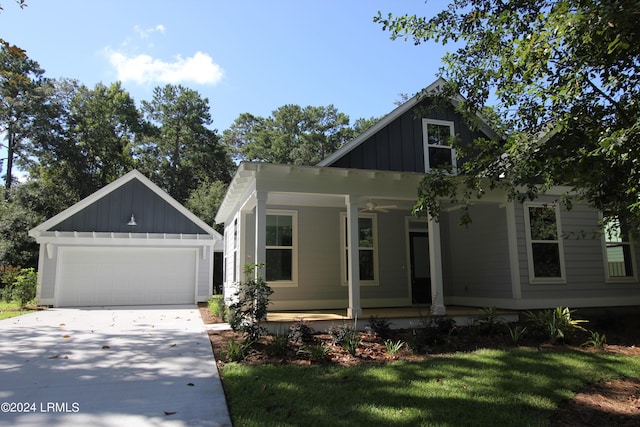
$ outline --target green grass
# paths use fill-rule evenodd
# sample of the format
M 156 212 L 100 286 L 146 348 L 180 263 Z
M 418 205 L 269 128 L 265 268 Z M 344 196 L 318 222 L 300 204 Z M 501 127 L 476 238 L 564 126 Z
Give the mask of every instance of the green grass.
M 36 310 L 25 309 L 21 307 L 19 303 L 15 302 L 7 302 L 0 299 L 0 320 L 1 320 L 17 316 L 35 311 Z
M 234 426 L 387 426 L 488 426 L 498 425 L 521 426 L 546 426 L 551 415 L 561 401 L 572 397 L 575 392 L 586 384 L 623 376 L 636 377 L 640 374 L 640 359 L 602 353 L 524 349 L 505 350 L 481 350 L 471 353 L 439 357 L 419 362 L 400 362 L 379 366 L 341 367 L 322 365 L 303 366 L 281 365 L 250 366 L 232 363 L 223 365 L 221 372 Z

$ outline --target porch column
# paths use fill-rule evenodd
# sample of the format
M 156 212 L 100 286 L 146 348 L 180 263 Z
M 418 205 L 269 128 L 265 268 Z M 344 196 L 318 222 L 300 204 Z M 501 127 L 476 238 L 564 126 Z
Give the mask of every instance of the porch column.
M 346 196 L 347 216 L 347 235 L 348 257 L 347 263 L 348 277 L 348 293 L 349 305 L 347 311 L 347 317 L 352 318 L 360 316 L 362 311 L 360 304 L 360 285 L 359 262 L 359 251 L 358 208 L 359 198 L 348 195 Z
M 256 265 L 260 264 L 264 265 L 260 268 L 255 268 L 255 279 L 259 276 L 266 280 L 264 264 L 265 264 L 266 260 L 266 212 L 267 192 L 256 192 L 255 221 L 255 247 L 254 262 Z
M 444 306 L 443 289 L 442 263 L 440 223 L 431 218 L 428 220 L 428 232 L 429 244 L 431 284 L 432 305 L 431 309 L 433 314 L 440 315 L 446 314 L 446 307 Z

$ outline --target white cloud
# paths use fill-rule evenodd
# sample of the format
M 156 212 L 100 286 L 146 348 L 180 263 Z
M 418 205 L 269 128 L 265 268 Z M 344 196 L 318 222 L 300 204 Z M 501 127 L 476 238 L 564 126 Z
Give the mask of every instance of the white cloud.
M 181 83 L 214 84 L 218 83 L 223 77 L 223 70 L 208 54 L 201 52 L 196 52 L 193 56 L 184 58 L 178 54 L 173 62 L 167 62 L 154 58 L 149 55 L 141 54 L 134 56 L 128 56 L 124 53 L 107 48 L 106 54 L 109 61 L 116 70 L 118 79 L 123 82 L 133 81 L 140 84 L 154 83 L 175 84 Z
M 161 24 L 159 24 L 154 27 L 144 29 L 137 25 L 134 26 L 134 31 L 138 34 L 140 38 L 145 39 L 150 37 L 152 33 L 157 32 L 164 34 L 166 28 Z

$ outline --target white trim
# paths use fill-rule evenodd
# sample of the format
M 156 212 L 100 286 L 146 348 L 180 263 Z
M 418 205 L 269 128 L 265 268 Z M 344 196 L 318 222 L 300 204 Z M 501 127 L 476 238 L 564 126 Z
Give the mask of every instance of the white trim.
M 70 251 L 77 250 L 78 246 L 60 246 L 57 251 L 56 264 L 56 271 L 54 287 L 54 297 L 40 301 L 41 304 L 46 304 L 45 302 L 53 301 L 49 304 L 55 307 L 60 307 L 62 279 L 65 262 L 65 258 L 67 258 Z M 194 260 L 194 280 L 192 284 L 193 298 L 193 303 L 198 302 L 201 295 L 198 295 L 199 281 L 199 271 L 200 265 L 199 263 L 198 248 L 172 248 L 154 247 L 150 249 L 141 247 L 131 247 L 127 249 L 140 251 L 144 249 L 145 253 L 149 251 L 167 251 L 171 249 L 187 253 L 193 254 Z M 113 251 L 117 247 L 109 246 L 86 246 L 83 251 L 90 251 L 97 252 L 107 250 Z M 212 285 L 212 273 L 210 280 Z M 148 305 L 146 304 L 136 304 L 139 305 Z
M 279 280 L 281 281 L 269 281 L 264 277 L 270 287 L 298 287 L 298 252 L 299 248 L 298 239 L 298 210 L 266 209 L 266 216 L 290 216 L 292 219 L 292 279 L 289 281 Z M 265 254 L 268 249 L 289 249 L 289 247 L 268 246 L 265 242 Z M 266 231 L 266 221 L 265 223 L 265 233 Z M 266 268 L 265 270 L 265 276 L 266 274 Z
M 561 219 L 558 203 L 528 202 L 524 202 L 523 207 L 526 245 L 528 266 L 529 280 L 530 284 L 566 284 L 566 272 L 562 234 Z M 559 254 L 560 269 L 561 275 L 558 277 L 535 277 L 532 244 L 538 242 L 531 239 L 531 231 L 529 211 L 531 207 L 551 208 L 554 209 L 555 215 L 557 239 L 555 240 L 540 241 L 541 243 L 550 242 L 556 242 L 558 246 Z
M 511 279 L 512 297 L 516 299 L 522 298 L 522 291 L 520 271 L 520 266 L 518 250 L 518 242 L 516 218 L 515 200 L 510 202 L 507 202 L 505 212 L 506 216 L 507 236 L 509 253 L 510 275 Z
M 429 148 L 431 147 L 450 150 L 452 171 L 453 175 L 457 175 L 457 159 L 456 150 L 450 145 L 438 145 L 428 144 L 428 126 L 429 124 L 449 127 L 450 133 L 450 137 L 455 137 L 455 129 L 453 121 L 447 121 L 424 118 L 422 120 L 422 131 L 423 147 L 424 165 L 425 171 L 428 172 L 432 169 L 429 153 Z
M 629 247 L 630 249 L 629 253 L 630 255 L 633 272 L 633 276 L 618 276 L 612 277 L 609 273 L 609 265 L 607 246 L 607 231 L 605 226 L 601 236 L 601 243 L 603 254 L 605 277 L 605 283 L 633 283 L 638 282 L 638 276 L 635 250 L 635 246 L 630 240 L 622 240 L 620 243 Z M 601 221 L 603 216 L 601 212 L 599 215 Z
M 137 179 L 144 185 L 199 227 L 216 240 L 221 240 L 222 236 L 211 227 L 177 201 L 137 170 L 133 170 L 128 173 L 108 184 L 87 197 L 30 230 L 29 235 L 36 238 L 56 225 L 87 207 L 132 180 Z
M 377 214 L 373 213 L 358 213 L 358 218 L 372 218 L 373 236 L 373 248 L 364 248 L 364 250 L 373 250 L 374 274 L 374 280 L 363 280 L 361 277 L 359 281 L 360 286 L 368 287 L 369 286 L 379 286 L 379 278 L 378 237 Z M 348 248 L 345 241 L 347 213 L 345 212 L 340 212 L 340 238 L 341 280 L 341 285 L 345 287 L 348 286 L 347 273 L 346 259 L 345 259 Z M 358 247 L 358 253 L 363 248 Z
M 272 300 L 269 307 L 269 312 L 282 311 L 326 310 L 345 310 L 348 303 L 347 297 L 340 299 L 310 299 L 288 300 Z M 404 298 L 377 298 L 367 299 L 363 298 L 361 301 L 364 308 L 397 307 L 406 307 L 411 305 L 410 299 Z M 305 318 L 303 314 L 302 318 Z
M 468 297 L 461 297 L 453 296 L 446 299 L 447 304 L 480 307 L 487 307 L 494 306 L 499 308 L 516 310 L 545 309 L 563 306 L 574 308 L 611 307 L 622 306 L 633 306 L 640 305 L 640 295 L 626 295 L 624 296 L 615 296 L 611 297 L 605 296 L 576 298 L 571 296 L 556 298 L 529 298 L 523 299 Z
M 413 305 L 412 298 L 413 293 L 412 284 L 412 277 L 411 268 L 412 264 L 411 249 L 410 233 L 424 233 L 428 237 L 428 227 L 429 227 L 427 218 L 420 218 L 411 216 L 407 216 L 405 219 L 405 240 L 406 262 L 407 284 L 409 305 Z M 427 227 L 419 228 L 411 227 L 411 223 L 423 223 Z

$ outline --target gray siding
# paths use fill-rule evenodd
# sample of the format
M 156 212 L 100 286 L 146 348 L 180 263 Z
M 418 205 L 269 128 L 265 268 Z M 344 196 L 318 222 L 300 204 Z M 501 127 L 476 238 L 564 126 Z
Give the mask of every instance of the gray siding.
M 560 213 L 560 219 L 563 237 L 562 242 L 563 248 L 566 283 L 548 284 L 530 283 L 526 239 L 526 232 L 524 222 L 525 211 L 522 204 L 516 203 L 516 221 L 518 240 L 518 252 L 522 295 L 522 299 L 572 298 L 623 297 L 627 295 L 638 295 L 638 282 L 615 283 L 606 281 L 605 268 L 605 256 L 601 237 L 598 227 L 599 216 L 597 210 L 582 204 L 575 204 L 569 212 L 561 206 Z M 543 196 L 538 201 L 552 203 L 556 201 L 558 197 L 550 196 Z M 638 254 L 638 248 L 636 244 L 636 259 Z
M 273 206 L 269 205 L 268 209 L 294 210 L 298 212 L 298 287 L 273 287 L 272 301 L 325 300 L 337 300 L 346 301 L 348 297 L 348 287 L 343 284 L 341 273 L 342 246 L 340 228 L 340 214 L 347 209 L 323 207 L 307 207 Z M 383 300 L 387 299 L 408 298 L 408 281 L 406 245 L 406 235 L 404 220 L 407 213 L 399 211 L 377 214 L 378 232 L 378 246 L 379 276 L 378 285 L 373 286 L 361 285 L 361 297 L 365 307 L 367 299 Z M 255 222 L 255 215 L 249 212 L 246 216 L 247 226 L 244 236 L 248 248 L 254 248 L 254 231 L 252 226 Z M 248 253 L 244 262 L 252 262 L 253 254 Z M 345 308 L 343 307 L 325 307 L 329 308 Z
M 328 166 L 334 167 L 411 172 L 425 172 L 424 162 L 422 118 L 450 121 L 454 123 L 455 134 L 459 135 L 463 144 L 470 144 L 474 139 L 484 135 L 471 129 L 465 124 L 460 115 L 456 114 L 453 108 L 439 109 L 426 108 L 426 102 L 405 113 L 365 141 Z
M 499 298 L 511 298 L 512 292 L 505 208 L 494 205 L 477 205 L 470 208 L 473 221 L 468 227 L 459 226 L 460 210 L 444 214 L 441 227 L 441 234 L 443 238 L 443 272 L 445 296 Z
M 165 233 L 172 234 L 207 234 L 207 232 L 199 227 L 179 212 L 149 188 L 135 178 L 126 183 L 79 212 L 56 225 L 50 231 L 107 232 Z M 134 214 L 137 225 L 133 227 L 127 225 L 132 214 Z

